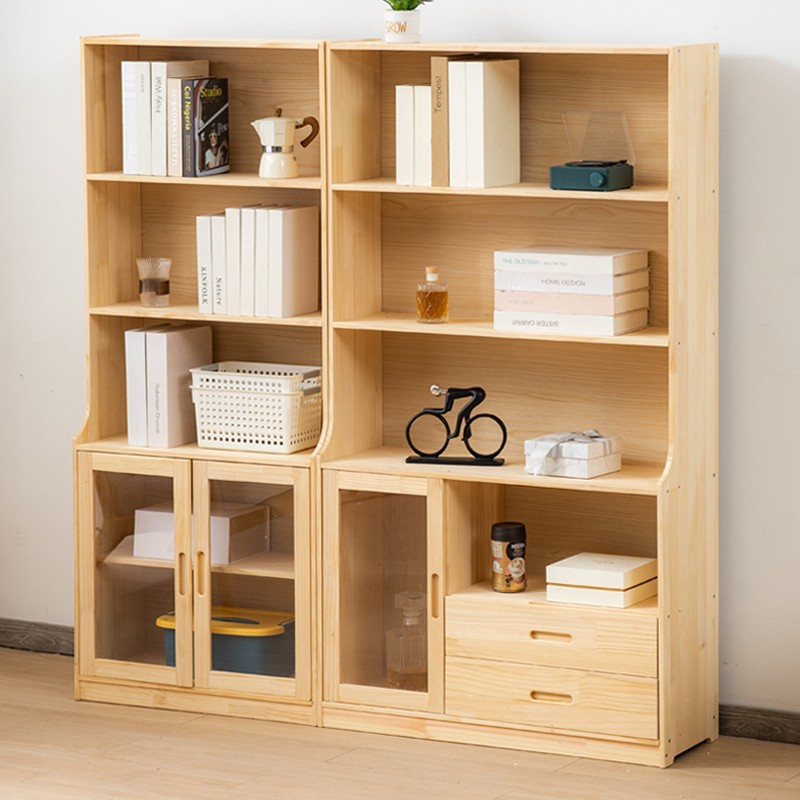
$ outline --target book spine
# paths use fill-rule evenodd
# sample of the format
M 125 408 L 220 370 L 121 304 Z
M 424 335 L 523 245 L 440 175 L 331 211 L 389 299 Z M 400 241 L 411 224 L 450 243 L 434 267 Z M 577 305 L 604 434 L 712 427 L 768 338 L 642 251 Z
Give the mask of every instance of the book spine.
M 614 315 L 630 311 L 647 308 L 649 301 L 649 292 L 644 290 L 615 295 L 611 294 L 600 295 L 565 293 L 496 290 L 494 296 L 494 309 L 502 311 L 539 312 L 573 314 Z
M 240 315 L 250 317 L 255 316 L 255 227 L 256 209 L 252 207 L 241 208 L 241 215 L 240 288 Z
M 494 329 L 543 334 L 605 336 L 617 335 L 639 329 L 647 325 L 647 310 L 639 310 L 613 316 L 607 315 L 580 315 L 537 312 L 503 311 L 498 310 L 494 311 Z
M 645 268 L 648 264 L 648 251 L 638 251 L 617 256 L 594 254 L 572 253 L 549 253 L 545 251 L 515 250 L 494 252 L 494 269 L 555 273 L 568 273 L 592 275 L 618 275 Z
M 166 62 L 151 62 L 151 165 L 150 174 L 156 176 L 167 176 L 167 170 L 167 66 Z
M 414 163 L 415 159 L 414 144 L 414 112 L 415 108 L 414 95 L 414 87 L 409 85 L 398 85 L 395 92 L 396 98 L 396 184 L 401 185 L 414 185 Z
M 147 419 L 147 385 L 145 333 L 145 329 L 130 329 L 125 331 L 126 400 L 127 420 L 127 434 L 128 444 L 132 446 L 147 446 L 148 442 Z
M 182 162 L 181 102 L 181 78 L 169 78 L 167 82 L 167 175 L 172 176 L 179 176 L 183 175 Z
M 609 295 L 643 289 L 649 287 L 649 270 L 645 269 L 617 276 L 566 273 L 539 272 L 523 270 L 495 269 L 494 274 L 494 287 L 496 291 L 538 292 L 600 295 Z
M 151 87 L 150 62 L 135 62 L 137 66 L 136 77 L 137 103 L 137 138 L 139 174 L 150 175 L 151 171 L 152 132 L 151 127 Z
M 449 139 L 449 172 L 450 186 L 457 187 L 465 187 L 467 183 L 466 85 L 465 62 L 454 60 L 448 63 L 448 117 Z
M 239 316 L 241 307 L 240 295 L 241 285 L 241 208 L 231 207 L 226 209 L 225 215 L 226 267 L 226 314 L 234 316 Z
M 200 313 L 213 314 L 212 293 L 212 257 L 211 234 L 211 217 L 206 215 L 196 216 L 197 264 L 198 294 L 198 308 Z
M 147 363 L 146 376 L 147 410 L 147 444 L 151 447 L 168 447 L 167 431 L 169 426 L 167 395 L 167 332 L 149 331 L 146 335 L 146 353 Z
M 269 316 L 269 252 L 270 228 L 269 209 L 265 207 L 255 208 L 255 245 L 254 268 L 254 316 L 263 318 Z
M 229 118 L 228 83 L 226 78 L 207 77 L 198 81 L 194 94 L 193 145 L 195 153 L 194 163 L 196 175 L 205 176 L 228 172 L 230 170 L 229 155 L 228 122 Z
M 212 267 L 211 271 L 212 279 L 212 308 L 214 314 L 223 315 L 227 313 L 227 294 L 226 239 L 226 220 L 224 214 L 211 215 L 211 247 L 212 257 L 211 261 Z
M 194 143 L 194 93 L 196 81 L 190 79 L 181 81 L 181 138 L 182 160 L 182 176 L 187 177 L 195 177 L 196 173 L 194 166 L 195 162 Z
M 431 86 L 414 86 L 414 186 L 432 186 L 431 97 Z
M 137 110 L 138 100 L 136 76 L 137 72 L 136 63 L 131 61 L 122 61 L 121 66 L 122 129 L 123 147 L 123 173 L 128 174 L 139 174 L 139 160 L 137 126 L 138 115 Z
M 449 186 L 449 136 L 448 113 L 448 58 L 439 56 L 431 57 L 431 120 L 432 164 L 431 186 Z

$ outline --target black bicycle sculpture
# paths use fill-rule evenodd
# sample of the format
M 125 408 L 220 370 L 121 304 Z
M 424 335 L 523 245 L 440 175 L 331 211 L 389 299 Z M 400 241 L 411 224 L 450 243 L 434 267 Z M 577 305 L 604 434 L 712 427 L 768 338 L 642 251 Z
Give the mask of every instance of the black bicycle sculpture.
M 434 396 L 444 395 L 444 405 L 440 408 L 424 408 L 409 421 L 405 431 L 407 442 L 416 455 L 407 457 L 407 463 L 437 463 L 500 466 L 505 460 L 497 457 L 507 442 L 507 430 L 501 419 L 493 414 L 483 413 L 472 415 L 473 410 L 486 399 L 486 391 L 480 387 L 443 389 L 434 383 L 429 389 Z M 472 458 L 462 456 L 441 457 L 451 442 L 459 437 Z M 469 398 L 457 413 L 455 427 L 452 432 L 446 416 L 453 408 L 455 401 L 463 398 Z M 414 442 L 416 437 L 417 442 L 424 441 L 424 446 Z

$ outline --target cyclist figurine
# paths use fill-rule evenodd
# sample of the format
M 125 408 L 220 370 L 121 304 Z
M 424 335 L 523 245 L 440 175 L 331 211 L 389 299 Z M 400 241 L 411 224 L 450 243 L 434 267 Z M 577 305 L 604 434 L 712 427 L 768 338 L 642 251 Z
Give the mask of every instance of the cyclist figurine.
M 473 415 L 473 410 L 486 399 L 486 392 L 482 387 L 454 388 L 443 389 L 435 384 L 430 387 L 431 394 L 444 397 L 444 407 L 426 407 L 411 418 L 406 428 L 406 440 L 416 455 L 408 457 L 407 461 L 445 461 L 449 463 L 502 465 L 503 459 L 496 458 L 507 442 L 507 433 L 504 423 L 496 415 L 484 413 Z M 459 437 L 472 458 L 457 457 L 448 459 L 439 459 L 451 441 Z M 467 399 L 457 413 L 455 425 L 452 432 L 446 416 L 453 408 L 456 400 Z M 478 432 L 476 439 L 471 438 Z
M 455 400 L 468 397 L 472 397 L 458 412 L 455 430 L 446 437 L 452 439 L 459 436 L 464 418 L 468 419 L 472 410 L 478 405 L 485 400 L 486 392 L 482 387 L 458 388 L 449 388 L 445 390 L 435 384 L 430 387 L 430 392 L 435 396 L 445 395 L 443 408 L 428 408 L 423 410 L 446 415 L 453 407 Z

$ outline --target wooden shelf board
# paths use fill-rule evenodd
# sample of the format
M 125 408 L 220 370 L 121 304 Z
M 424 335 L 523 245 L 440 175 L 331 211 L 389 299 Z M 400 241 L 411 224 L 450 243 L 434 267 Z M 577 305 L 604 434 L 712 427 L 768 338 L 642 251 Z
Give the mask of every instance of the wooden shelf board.
M 91 316 L 135 317 L 156 320 L 185 320 L 211 322 L 229 322 L 275 326 L 304 327 L 322 328 L 322 316 L 320 312 L 283 318 L 272 318 L 211 314 L 200 313 L 196 305 L 186 304 L 176 304 L 161 308 L 144 307 L 137 301 L 103 306 L 98 306 L 88 309 Z
M 534 53 L 572 55 L 576 54 L 641 55 L 669 55 L 674 48 L 666 46 L 639 44 L 544 43 L 518 42 L 497 42 L 493 43 L 479 42 L 427 42 L 415 44 L 392 43 L 388 44 L 381 39 L 330 42 L 329 49 L 333 51 L 366 50 L 434 52 L 449 53 Z
M 212 565 L 211 570 L 212 574 L 219 573 L 288 579 L 294 579 L 294 559 L 292 554 L 280 552 L 265 552 L 230 564 L 220 565 Z M 172 560 L 135 557 L 133 553 L 133 535 L 128 535 L 119 544 L 102 562 L 106 565 L 144 567 L 174 570 L 175 566 Z
M 643 187 L 635 186 L 629 189 L 610 192 L 561 190 L 554 190 L 544 183 L 527 182 L 503 186 L 483 188 L 407 186 L 396 184 L 394 177 L 381 177 L 345 183 L 337 183 L 332 186 L 333 191 L 347 192 L 436 194 L 490 197 L 508 197 L 512 198 L 527 197 L 534 198 L 582 200 L 607 202 L 611 201 L 665 203 L 669 200 L 669 193 L 666 187 Z
M 660 466 L 623 465 L 622 471 L 587 480 L 533 475 L 524 471 L 524 457 L 505 456 L 505 464 L 501 467 L 415 464 L 408 464 L 405 460 L 411 451 L 405 448 L 382 447 L 322 463 L 322 468 L 358 472 L 469 481 L 541 488 L 652 496 L 656 496 L 664 468 Z
M 238 450 L 230 450 L 202 448 L 195 443 L 188 444 L 172 448 L 159 448 L 128 445 L 126 435 L 121 435 L 100 440 L 81 442 L 75 445 L 78 450 L 116 454 L 158 457 L 186 458 L 210 461 L 223 461 L 284 467 L 310 467 L 315 450 L 311 449 L 289 454 L 273 453 Z
M 178 39 L 151 37 L 147 37 L 136 34 L 122 34 L 106 36 L 90 36 L 81 38 L 82 44 L 104 46 L 113 45 L 188 48 L 237 48 L 278 49 L 282 50 L 291 49 L 319 50 L 320 41 L 311 39 L 293 40 L 269 40 L 253 38 L 238 38 L 228 39 L 224 38 L 198 39 L 182 38 Z
M 385 312 L 352 320 L 341 320 L 333 323 L 333 328 L 340 329 L 378 331 L 432 335 L 466 336 L 509 339 L 524 341 L 568 341 L 572 342 L 659 347 L 668 347 L 669 340 L 666 328 L 654 327 L 618 336 L 573 336 L 548 334 L 539 335 L 527 333 L 523 334 L 512 331 L 494 330 L 492 320 L 453 320 L 444 324 L 421 324 L 407 314 Z
M 155 176 L 126 174 L 120 171 L 99 172 L 86 174 L 86 180 L 92 182 L 119 182 L 126 183 L 187 185 L 195 186 L 204 185 L 220 187 L 236 187 L 296 189 L 321 190 L 322 184 L 320 176 L 299 177 L 292 179 L 273 179 L 261 178 L 252 173 L 227 173 L 199 178 L 188 178 L 173 176 Z
M 516 593 L 500 593 L 493 591 L 490 581 L 483 581 L 469 586 L 448 596 L 457 598 L 461 601 L 473 602 L 477 605 L 485 606 L 491 603 L 506 607 L 510 606 L 515 607 L 542 604 L 557 605 L 546 600 L 546 584 L 543 576 L 533 579 L 528 575 L 528 585 L 525 591 Z M 641 614 L 658 615 L 658 597 L 654 596 L 628 608 L 618 609 L 612 607 L 580 605 L 583 609 L 597 608 L 606 611 L 612 611 L 624 614 Z M 559 606 L 571 606 L 575 604 L 558 603 Z

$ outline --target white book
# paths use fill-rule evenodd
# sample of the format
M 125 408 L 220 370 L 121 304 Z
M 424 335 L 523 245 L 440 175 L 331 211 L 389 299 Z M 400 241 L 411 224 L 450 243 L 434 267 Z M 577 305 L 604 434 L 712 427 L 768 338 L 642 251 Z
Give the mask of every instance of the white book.
M 319 307 L 319 208 L 315 206 L 287 206 L 269 208 L 268 316 L 279 318 L 290 317 L 316 311 Z
M 150 62 L 134 61 L 122 61 L 121 66 L 122 96 L 123 171 L 126 174 L 150 175 L 151 141 L 151 101 Z
M 226 219 L 224 213 L 211 215 L 211 257 L 212 297 L 212 313 L 222 315 L 227 314 L 227 299 L 226 234 Z
M 198 309 L 200 313 L 213 314 L 212 293 L 212 256 L 211 233 L 211 217 L 207 215 L 196 216 L 197 281 L 198 287 Z
M 240 315 L 240 289 L 241 281 L 240 277 L 241 229 L 241 208 L 235 207 L 228 207 L 225 212 L 226 269 L 226 315 L 236 316 Z
M 260 207 L 255 209 L 255 242 L 254 265 L 254 317 L 267 317 L 269 313 L 269 236 L 270 229 L 269 207 Z
M 395 90 L 396 100 L 395 104 L 396 112 L 396 184 L 401 185 L 414 185 L 414 162 L 415 158 L 414 145 L 414 112 L 415 108 L 414 87 L 409 85 L 396 85 Z
M 431 86 L 413 86 L 414 96 L 414 178 L 413 183 L 417 186 L 432 186 L 432 112 Z
M 648 251 L 636 249 L 547 247 L 547 248 L 528 247 L 512 250 L 494 251 L 494 269 L 543 272 L 550 273 L 571 273 L 597 275 L 619 275 L 648 267 Z
M 564 314 L 581 314 L 614 315 L 649 307 L 649 290 L 645 290 L 616 294 L 597 295 L 554 292 L 505 291 L 496 290 L 494 294 L 494 309 L 500 311 L 546 312 Z
M 528 332 L 538 334 L 604 336 L 619 335 L 646 327 L 648 320 L 647 308 L 616 315 L 587 315 L 513 311 L 494 311 L 494 329 L 500 330 L 514 331 L 519 333 Z
M 128 174 L 139 174 L 139 153 L 137 131 L 138 115 L 137 111 L 138 101 L 137 83 L 136 78 L 138 69 L 136 63 L 132 61 L 122 61 L 121 66 L 122 129 L 123 149 L 123 173 Z
M 207 75 L 209 68 L 208 60 L 195 60 L 193 61 L 154 61 L 150 63 L 151 85 L 151 169 L 150 174 L 157 176 L 167 176 L 169 113 L 169 100 L 168 79 Z
M 255 313 L 255 248 L 256 226 L 256 207 L 245 207 L 241 209 L 240 264 L 240 314 L 244 316 L 253 317 Z
M 508 269 L 503 268 L 494 270 L 494 286 L 497 291 L 544 292 L 572 294 L 611 295 L 649 288 L 649 269 L 643 269 L 617 276 L 609 275 L 597 275 L 570 273 L 558 273 Z
M 126 330 L 124 338 L 125 346 L 127 436 L 128 444 L 132 446 L 147 446 L 148 442 L 147 429 L 147 396 L 146 373 L 146 329 L 142 328 Z
M 448 64 L 448 118 L 449 140 L 449 174 L 450 186 L 457 187 L 467 187 L 467 137 L 466 126 L 467 122 L 466 113 L 466 61 L 452 60 Z
M 196 441 L 196 425 L 190 387 L 191 381 L 190 369 L 212 362 L 212 335 L 210 326 L 179 325 L 146 332 L 148 446 L 168 448 Z
M 520 179 L 519 61 L 514 59 L 464 61 L 465 80 L 466 187 L 480 188 L 518 183 Z

